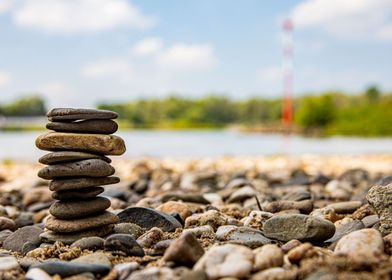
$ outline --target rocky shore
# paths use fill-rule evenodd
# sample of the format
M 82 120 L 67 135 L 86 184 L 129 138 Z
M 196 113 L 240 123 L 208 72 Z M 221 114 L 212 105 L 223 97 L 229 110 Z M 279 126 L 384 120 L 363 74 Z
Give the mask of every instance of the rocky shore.
M 106 185 L 104 192 L 100 187 L 95 194 L 103 201 L 110 200 L 110 206 L 105 214 L 79 222 L 86 228 L 93 228 L 116 215 L 116 221 L 112 232 L 99 237 L 85 231 L 76 238 L 68 239 L 61 235 L 54 244 L 42 239 L 46 231 L 45 224 L 50 227 L 53 223 L 49 212 L 58 197 L 50 190 L 48 181 L 37 178 L 37 173 L 45 166 L 38 164 L 4 162 L 0 164 L 0 279 L 104 279 L 108 280 L 117 279 L 187 279 L 284 279 L 389 279 L 392 274 L 392 225 L 390 197 L 392 190 L 392 161 L 392 156 L 335 157 L 304 156 L 295 158 L 285 157 L 234 157 L 189 159 L 167 158 L 163 159 L 143 158 L 131 160 L 113 160 L 112 164 L 121 182 L 115 185 Z M 66 219 L 56 225 L 60 232 L 68 231 L 74 225 Z M 86 203 L 78 212 L 94 210 L 100 203 Z M 75 209 L 70 204 L 64 214 L 71 215 Z

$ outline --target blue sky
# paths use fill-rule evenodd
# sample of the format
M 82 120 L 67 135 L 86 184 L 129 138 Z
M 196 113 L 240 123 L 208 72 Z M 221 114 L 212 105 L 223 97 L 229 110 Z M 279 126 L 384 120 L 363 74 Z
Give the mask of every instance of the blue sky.
M 139 0 L 0 0 L 0 102 L 4 102 L 33 91 L 44 95 L 50 106 L 92 106 L 97 102 L 105 100 L 121 101 L 141 97 L 160 97 L 174 92 L 191 97 L 203 96 L 211 92 L 222 93 L 234 98 L 245 98 L 251 96 L 280 96 L 282 91 L 282 54 L 280 24 L 283 18 L 290 17 L 294 23 L 294 88 L 296 95 L 333 89 L 358 92 L 371 84 L 376 84 L 383 90 L 392 90 L 392 0 L 310 0 L 302 1 L 286 0 L 272 1 L 250 0 L 239 1 L 229 0 L 144 1 Z

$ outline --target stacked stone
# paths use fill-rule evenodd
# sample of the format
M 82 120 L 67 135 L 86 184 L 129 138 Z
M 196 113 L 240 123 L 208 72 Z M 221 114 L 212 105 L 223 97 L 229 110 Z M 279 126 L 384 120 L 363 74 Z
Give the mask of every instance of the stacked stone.
M 56 108 L 47 113 L 49 121 L 46 128 L 55 131 L 39 136 L 36 140 L 36 145 L 39 149 L 52 151 L 39 159 L 40 163 L 48 165 L 39 171 L 38 176 L 50 181 L 49 185 L 53 198 L 57 200 L 49 209 L 50 214 L 45 223 L 46 230 L 41 236 L 42 241 L 47 242 L 59 241 L 68 244 L 83 237 L 96 236 L 105 236 L 113 230 L 114 224 L 118 221 L 118 217 L 106 210 L 110 207 L 110 200 L 99 196 L 104 190 L 102 185 L 114 184 L 120 181 L 118 177 L 110 176 L 115 173 L 115 169 L 110 165 L 111 161 L 106 155 L 122 155 L 126 150 L 124 142 L 120 137 L 113 135 L 118 129 L 118 125 L 113 119 L 117 118 L 117 113 L 105 110 Z

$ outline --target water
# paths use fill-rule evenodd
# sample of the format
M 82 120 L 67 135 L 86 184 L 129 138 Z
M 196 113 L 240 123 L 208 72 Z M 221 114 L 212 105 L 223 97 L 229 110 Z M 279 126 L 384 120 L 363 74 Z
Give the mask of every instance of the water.
M 192 157 L 234 155 L 281 155 L 322 154 L 331 155 L 392 154 L 392 138 L 348 138 L 343 137 L 321 138 L 307 138 L 299 136 L 288 137 L 283 135 L 269 134 L 248 134 L 232 131 L 150 131 L 139 130 L 135 131 L 123 131 L 117 134 L 125 140 L 127 147 L 125 158 L 143 156 L 163 157 L 167 156 L 182 157 Z M 0 132 L 0 159 L 9 159 L 34 161 L 46 152 L 37 150 L 34 143 L 35 138 L 44 132 Z

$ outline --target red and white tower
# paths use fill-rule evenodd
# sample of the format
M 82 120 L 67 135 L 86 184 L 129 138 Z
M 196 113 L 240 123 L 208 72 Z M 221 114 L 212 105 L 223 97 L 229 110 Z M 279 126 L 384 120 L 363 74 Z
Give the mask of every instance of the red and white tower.
M 283 33 L 282 36 L 282 43 L 283 55 L 282 62 L 283 84 L 283 95 L 282 110 L 281 119 L 283 127 L 287 130 L 290 130 L 292 124 L 293 118 L 293 106 L 292 102 L 293 94 L 293 55 L 294 57 L 293 48 L 293 39 L 292 34 L 294 26 L 291 20 L 288 18 L 283 21 L 282 28 Z

